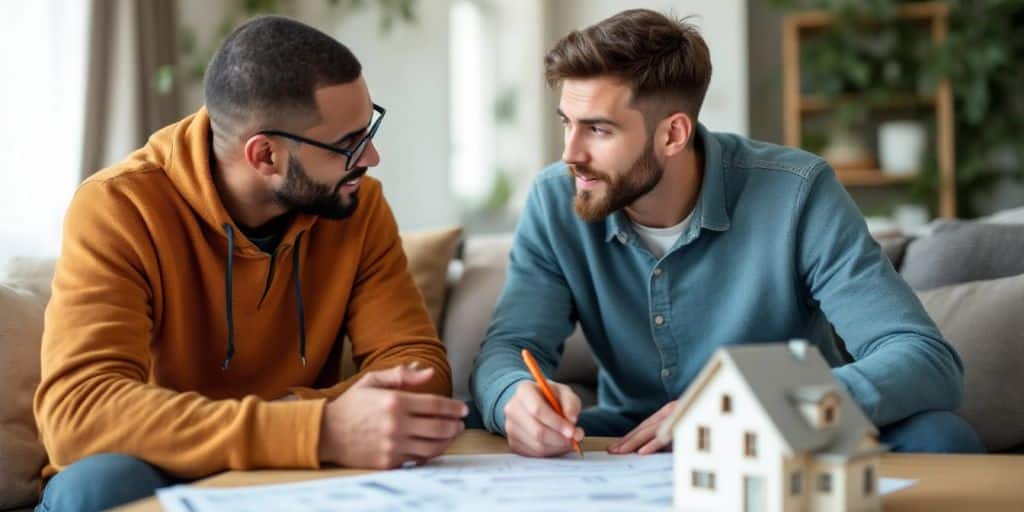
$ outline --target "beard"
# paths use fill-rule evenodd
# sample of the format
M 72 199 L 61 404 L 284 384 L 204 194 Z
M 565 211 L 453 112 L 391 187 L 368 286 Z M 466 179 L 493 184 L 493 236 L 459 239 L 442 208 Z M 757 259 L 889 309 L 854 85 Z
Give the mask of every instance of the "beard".
M 591 222 L 602 220 L 612 213 L 628 206 L 652 190 L 660 181 L 665 170 L 657 161 L 653 152 L 653 146 L 649 143 L 640 157 L 636 160 L 625 174 L 614 176 L 585 166 L 569 165 L 570 173 L 575 177 L 579 176 L 604 181 L 604 192 L 592 190 L 577 190 L 574 199 L 574 209 L 577 216 L 584 221 Z
M 336 185 L 326 185 L 313 181 L 308 175 L 299 161 L 289 155 L 288 167 L 285 181 L 282 187 L 274 192 L 275 200 L 286 209 L 303 214 L 313 215 L 334 220 L 343 219 L 353 214 L 358 204 L 358 198 L 355 192 L 350 195 L 338 194 L 344 182 L 362 177 L 367 171 L 367 167 L 357 167 L 344 176 Z

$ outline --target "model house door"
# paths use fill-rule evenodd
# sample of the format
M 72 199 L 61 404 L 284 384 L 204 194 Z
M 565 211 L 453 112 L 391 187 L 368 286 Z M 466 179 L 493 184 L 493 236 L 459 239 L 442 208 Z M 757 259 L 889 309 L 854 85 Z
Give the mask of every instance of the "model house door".
M 764 487 L 762 477 L 744 476 L 744 506 L 743 510 L 746 512 L 761 512 L 765 509 L 764 504 Z

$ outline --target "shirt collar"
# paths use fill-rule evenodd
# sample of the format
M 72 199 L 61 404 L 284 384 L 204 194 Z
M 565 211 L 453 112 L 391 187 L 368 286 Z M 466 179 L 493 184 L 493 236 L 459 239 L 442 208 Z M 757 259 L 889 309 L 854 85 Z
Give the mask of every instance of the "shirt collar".
M 722 149 L 718 142 L 702 124 L 698 123 L 695 143 L 701 144 L 704 154 L 704 173 L 700 193 L 694 210 L 695 216 L 690 228 L 697 224 L 703 229 L 722 231 L 728 230 L 731 225 L 726 206 L 724 175 L 722 167 Z M 609 215 L 605 221 L 606 229 L 606 242 L 616 239 L 621 243 L 627 243 L 635 233 L 624 211 L 620 210 Z

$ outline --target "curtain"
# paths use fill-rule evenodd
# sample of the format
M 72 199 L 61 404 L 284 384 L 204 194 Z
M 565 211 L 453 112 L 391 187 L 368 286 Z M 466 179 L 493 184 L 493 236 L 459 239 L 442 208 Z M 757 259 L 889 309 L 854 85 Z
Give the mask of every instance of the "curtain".
M 92 0 L 88 39 L 88 60 L 81 179 L 85 178 L 98 170 L 115 163 L 145 143 L 151 133 L 180 118 L 176 87 L 168 94 L 160 94 L 155 87 L 157 70 L 162 66 L 175 64 L 176 58 L 176 0 Z

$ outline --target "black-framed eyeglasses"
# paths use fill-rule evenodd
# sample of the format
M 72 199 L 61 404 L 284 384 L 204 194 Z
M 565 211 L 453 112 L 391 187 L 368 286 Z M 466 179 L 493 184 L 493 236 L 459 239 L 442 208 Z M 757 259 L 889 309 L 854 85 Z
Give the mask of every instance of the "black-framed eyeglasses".
M 347 171 L 351 170 L 355 166 L 362 156 L 378 129 L 386 112 L 386 109 L 374 103 L 372 105 L 373 109 L 378 115 L 372 124 L 368 132 L 351 150 L 339 148 L 333 145 L 307 138 L 287 132 L 275 130 L 264 130 L 256 133 L 259 134 L 284 137 L 291 140 L 321 148 L 334 153 L 343 155 L 347 158 L 345 169 Z

